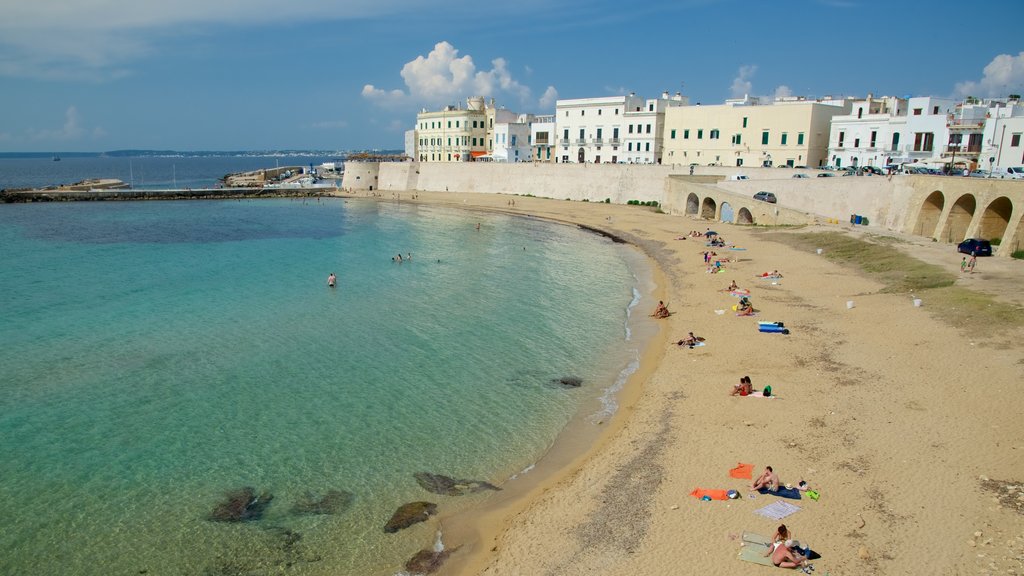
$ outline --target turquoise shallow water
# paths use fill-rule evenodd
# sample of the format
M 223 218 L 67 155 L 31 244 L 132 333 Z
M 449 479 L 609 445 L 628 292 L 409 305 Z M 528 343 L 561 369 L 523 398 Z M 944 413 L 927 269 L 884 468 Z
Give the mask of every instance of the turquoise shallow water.
M 455 498 L 426 493 L 411 478 L 419 470 L 500 483 L 538 459 L 580 407 L 605 394 L 636 355 L 635 344 L 627 340 L 629 308 L 642 284 L 629 265 L 630 249 L 576 229 L 533 220 L 367 200 L 329 201 L 270 200 L 253 202 L 90 203 L 0 206 L 0 438 L 0 506 L 5 511 L 0 540 L 0 573 L 7 574 L 307 574 L 391 574 L 412 554 L 433 540 L 432 528 L 422 524 L 391 536 L 381 528 L 398 504 L 418 500 L 436 501 L 446 511 L 479 503 L 486 495 Z M 237 524 L 213 523 L 207 518 L 225 491 L 243 486 L 273 493 L 275 498 L 260 521 Z M 353 505 L 342 514 L 309 516 L 290 510 L 305 493 L 321 494 L 333 488 L 354 493 Z M 565 389 L 550 382 L 567 374 L 584 378 L 583 389 Z M 326 288 L 327 273 L 338 273 L 339 289 Z M 412 262 L 392 263 L 396 253 L 412 253 Z

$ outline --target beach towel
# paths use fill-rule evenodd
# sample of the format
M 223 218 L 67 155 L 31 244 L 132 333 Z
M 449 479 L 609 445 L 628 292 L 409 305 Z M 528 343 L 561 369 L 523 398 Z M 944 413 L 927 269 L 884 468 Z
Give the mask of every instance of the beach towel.
M 705 342 L 701 341 L 699 341 L 691 345 L 686 345 L 686 347 L 690 348 L 701 347 L 705 346 Z
M 752 479 L 752 472 L 754 465 L 750 464 L 738 463 L 737 466 L 729 471 L 729 476 L 733 478 L 744 479 Z
M 795 488 L 780 487 L 778 491 L 774 492 L 770 492 L 767 488 L 762 487 L 757 491 L 761 494 L 773 495 L 778 497 L 798 500 L 802 499 L 801 492 Z
M 738 556 L 740 560 L 746 561 L 761 565 L 774 567 L 770 557 L 764 555 L 771 545 L 770 539 L 753 533 L 744 532 L 742 536 L 741 546 Z
M 696 488 L 689 494 L 696 498 L 701 499 L 705 496 L 709 497 L 713 500 L 728 500 L 727 490 L 707 489 Z
M 747 248 L 737 247 L 730 247 L 729 250 L 738 251 L 745 251 L 746 249 Z
M 730 291 L 729 294 L 733 296 L 739 297 L 748 296 L 750 295 L 750 291 L 745 289 L 743 290 L 738 290 Z
M 739 317 L 743 316 L 754 317 L 758 316 L 758 312 L 755 312 L 750 314 L 742 313 L 736 313 L 736 316 Z
M 800 507 L 781 500 L 778 500 L 760 509 L 755 510 L 754 513 L 774 520 L 780 520 L 800 510 Z
M 755 391 L 745 396 L 747 397 L 758 398 L 762 398 L 773 399 L 777 397 L 774 393 L 770 396 L 765 396 L 762 390 L 758 390 L 760 391 Z

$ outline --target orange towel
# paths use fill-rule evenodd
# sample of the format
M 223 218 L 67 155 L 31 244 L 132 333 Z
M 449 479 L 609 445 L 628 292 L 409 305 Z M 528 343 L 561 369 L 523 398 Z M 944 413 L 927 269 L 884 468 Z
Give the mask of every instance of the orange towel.
M 728 500 L 727 490 L 706 489 L 696 488 L 689 494 L 696 498 L 701 499 L 705 496 L 707 496 L 714 500 Z
M 748 464 L 738 463 L 737 467 L 733 468 L 729 472 L 730 477 L 741 479 L 752 479 L 752 472 L 754 465 L 752 464 Z

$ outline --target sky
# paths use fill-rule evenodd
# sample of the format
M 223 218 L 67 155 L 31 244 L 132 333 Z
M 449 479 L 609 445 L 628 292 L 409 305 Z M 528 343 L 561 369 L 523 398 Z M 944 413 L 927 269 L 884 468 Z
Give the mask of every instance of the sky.
M 518 0 L 511 3 L 387 0 L 0 0 L 0 152 L 92 152 L 131 149 L 224 151 L 298 149 L 342 150 L 401 149 L 418 111 L 463 103 L 468 96 L 482 95 L 515 112 L 553 114 L 556 99 L 611 96 L 633 92 L 646 98 L 679 91 L 693 103 L 716 104 L 734 96 L 880 96 L 1004 97 L 1024 90 L 1024 0 L 995 0 L 978 6 L 948 0 L 883 2 L 866 0 L 649 0 L 643 3 L 602 0 Z

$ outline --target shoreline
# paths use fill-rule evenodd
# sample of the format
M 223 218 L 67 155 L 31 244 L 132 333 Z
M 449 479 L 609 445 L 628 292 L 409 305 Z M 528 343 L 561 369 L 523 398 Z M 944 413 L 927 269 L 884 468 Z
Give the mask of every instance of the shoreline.
M 820 501 L 800 500 L 800 511 L 784 520 L 801 540 L 823 556 L 814 562 L 818 572 L 877 574 L 1023 571 L 1024 558 L 1023 511 L 998 498 L 1024 484 L 1024 430 L 1017 424 L 1024 402 L 1010 385 L 1024 374 L 1019 325 L 991 334 L 970 334 L 929 305 L 940 305 L 925 292 L 923 308 L 911 305 L 912 293 L 894 294 L 864 272 L 842 266 L 818 254 L 767 240 L 790 232 L 715 224 L 726 239 L 746 248 L 721 274 L 704 274 L 702 241 L 674 239 L 711 222 L 661 214 L 634 206 L 600 205 L 520 196 L 421 192 L 420 201 L 469 209 L 492 210 L 605 229 L 639 247 L 663 274 L 664 298 L 673 312 L 645 352 L 643 364 L 625 390 L 619 413 L 591 447 L 515 501 L 478 514 L 475 545 L 456 551 L 438 574 L 653 574 L 711 572 L 759 575 L 764 567 L 737 560 L 739 536 L 744 530 L 770 536 L 777 522 L 752 513 L 775 499 L 765 496 L 722 502 L 702 502 L 688 495 L 694 487 L 748 490 L 750 481 L 730 479 L 726 472 L 740 462 L 774 466 L 785 484 L 804 479 L 823 494 Z M 720 290 L 732 280 L 749 289 L 763 320 L 785 321 L 792 335 L 759 334 L 753 320 L 713 312 L 736 302 Z M 983 260 L 983 275 L 962 276 L 957 285 L 1015 285 L 1024 275 L 1019 263 Z M 906 238 L 890 246 L 957 272 L 960 259 L 949 246 Z M 758 389 L 770 383 L 778 396 L 774 401 L 730 397 L 727 390 L 746 373 Z M 671 342 L 691 330 L 708 339 L 707 347 L 681 350 Z M 751 278 L 772 268 L 781 270 L 786 278 L 774 284 Z M 870 231 L 844 229 L 842 233 L 872 240 Z

